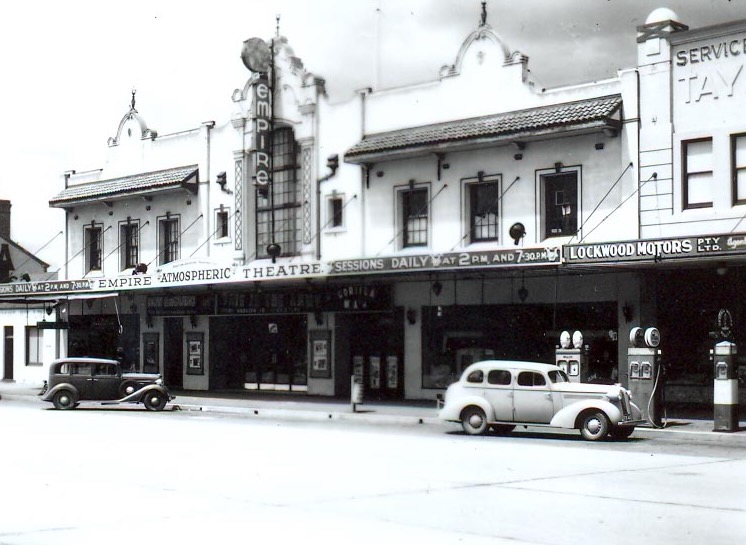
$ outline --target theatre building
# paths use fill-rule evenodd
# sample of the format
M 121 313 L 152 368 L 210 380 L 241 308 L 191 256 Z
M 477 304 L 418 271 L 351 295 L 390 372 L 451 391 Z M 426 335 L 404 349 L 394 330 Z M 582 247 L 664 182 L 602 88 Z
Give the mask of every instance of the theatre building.
M 193 129 L 158 135 L 136 109 L 135 97 L 107 144 L 110 156 L 103 169 L 66 173 L 62 190 L 49 203 L 67 212 L 65 280 L 39 288 L 58 296 L 60 329 L 68 353 L 119 357 L 131 368 L 161 372 L 174 389 L 281 391 L 347 397 L 353 380 L 361 381 L 366 399 L 434 399 L 473 360 L 488 357 L 552 361 L 562 331 L 581 331 L 589 362 L 583 379 L 626 379 L 626 339 L 634 326 L 658 326 L 664 355 L 683 372 L 706 369 L 714 319 L 727 307 L 741 336 L 740 267 L 746 240 L 744 115 L 737 106 L 742 100 L 743 24 L 735 23 L 691 31 L 667 11 L 656 10 L 637 30 L 638 64 L 612 78 L 549 89 L 534 81 L 526 55 L 509 47 L 489 23 L 484 5 L 473 27 L 429 82 L 392 89 L 362 89 L 351 99 L 336 103 L 327 96 L 324 79 L 307 70 L 283 37 L 246 39 L 241 50 L 247 78 L 232 94 L 233 112 L 229 119 L 206 121 Z

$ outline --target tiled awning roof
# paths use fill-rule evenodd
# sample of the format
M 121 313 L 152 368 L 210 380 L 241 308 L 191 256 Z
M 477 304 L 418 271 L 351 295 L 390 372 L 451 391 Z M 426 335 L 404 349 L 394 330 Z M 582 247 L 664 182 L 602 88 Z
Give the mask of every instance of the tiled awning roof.
M 107 201 L 119 198 L 151 194 L 181 188 L 196 194 L 198 169 L 198 165 L 185 166 L 158 171 L 70 186 L 51 199 L 49 203 L 51 207 L 63 207 L 86 203 Z
M 417 127 L 366 136 L 345 153 L 345 162 L 361 163 L 399 156 L 450 150 L 454 148 L 530 139 L 556 134 L 620 128 L 618 114 L 622 103 L 621 94 L 602 97 L 487 116 Z

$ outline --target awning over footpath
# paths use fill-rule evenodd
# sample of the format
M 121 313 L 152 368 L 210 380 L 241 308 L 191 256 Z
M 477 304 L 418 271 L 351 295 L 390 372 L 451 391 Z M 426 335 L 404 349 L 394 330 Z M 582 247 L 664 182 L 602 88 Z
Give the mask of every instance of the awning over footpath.
M 198 165 L 190 165 L 169 169 L 76 185 L 68 187 L 49 201 L 51 207 L 63 208 L 85 203 L 98 202 L 133 196 L 143 196 L 182 188 L 196 195 L 198 182 Z
M 509 112 L 488 116 L 417 127 L 364 136 L 363 140 L 348 150 L 345 155 L 345 162 L 364 163 L 401 156 L 411 156 L 483 145 L 525 141 L 546 136 L 609 130 L 618 131 L 621 125 L 620 116 L 622 97 L 618 94 L 591 99 Z

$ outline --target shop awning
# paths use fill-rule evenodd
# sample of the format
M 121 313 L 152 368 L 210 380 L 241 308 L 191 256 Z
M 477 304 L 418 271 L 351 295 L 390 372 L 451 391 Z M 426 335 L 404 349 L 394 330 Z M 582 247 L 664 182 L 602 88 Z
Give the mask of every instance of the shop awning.
M 184 189 L 196 195 L 198 183 L 198 165 L 189 165 L 169 169 L 76 185 L 69 186 L 49 201 L 51 207 L 63 208 L 91 202 L 102 202 L 135 196 L 148 196 L 156 193 Z
M 55 303 L 61 301 L 68 301 L 117 297 L 120 295 L 115 292 L 88 292 L 90 293 L 52 294 L 37 295 L 33 294 L 10 297 L 0 297 L 0 304 L 6 303 L 11 304 L 30 304 Z
M 509 112 L 488 116 L 404 129 L 390 132 L 368 135 L 346 152 L 344 159 L 349 163 L 367 163 L 390 159 L 506 143 L 521 142 L 544 138 L 550 135 L 562 136 L 602 131 L 611 131 L 615 134 L 620 128 L 622 97 L 618 94 L 603 97 Z

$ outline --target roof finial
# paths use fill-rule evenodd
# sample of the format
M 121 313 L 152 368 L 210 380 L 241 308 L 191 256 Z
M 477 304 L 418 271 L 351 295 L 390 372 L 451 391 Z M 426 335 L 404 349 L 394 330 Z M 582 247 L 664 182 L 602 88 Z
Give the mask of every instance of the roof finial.
M 482 7 L 480 26 L 482 26 L 486 25 L 487 18 L 487 14 L 486 5 L 487 4 L 486 0 L 481 1 Z
M 276 18 L 276 37 L 279 38 L 280 36 L 280 30 L 279 32 L 280 24 L 280 19 L 281 15 L 277 13 Z
M 133 86 L 131 93 L 132 94 L 131 103 L 131 109 L 132 111 L 136 111 L 135 108 L 135 98 L 136 90 Z

